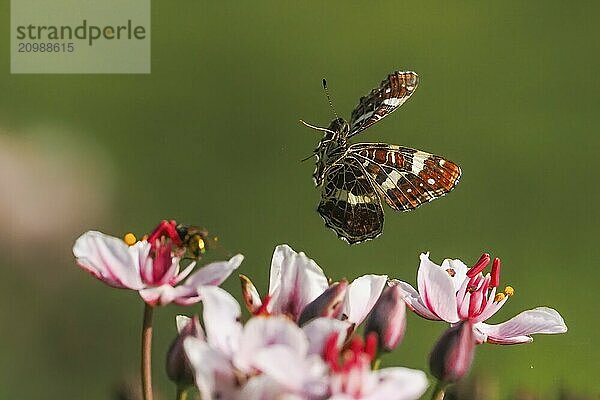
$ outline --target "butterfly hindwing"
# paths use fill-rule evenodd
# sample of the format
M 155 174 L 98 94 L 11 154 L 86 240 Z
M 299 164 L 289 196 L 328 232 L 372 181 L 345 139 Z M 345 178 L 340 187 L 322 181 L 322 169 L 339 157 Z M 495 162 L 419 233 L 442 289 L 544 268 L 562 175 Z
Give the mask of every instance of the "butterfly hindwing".
M 401 72 L 399 71 L 389 75 L 387 79 L 383 80 L 380 86 L 372 90 L 370 94 L 361 98 L 358 104 L 351 114 L 349 137 L 353 136 L 367 128 L 391 113 L 404 103 L 414 92 L 418 85 L 418 75 L 413 72 Z
M 350 157 L 344 157 L 338 162 L 332 165 L 325 173 L 324 185 L 318 211 L 325 221 L 326 226 L 332 229 L 342 238 L 351 244 L 375 238 L 382 233 L 384 217 L 379 197 L 372 183 L 365 174 L 357 159 Z
M 447 194 L 458 184 L 461 173 L 460 168 L 452 162 L 436 155 L 409 148 L 392 145 L 372 143 L 363 143 L 350 146 L 347 153 L 356 158 L 374 183 L 377 189 L 391 208 L 402 211 L 412 210 L 422 204 Z

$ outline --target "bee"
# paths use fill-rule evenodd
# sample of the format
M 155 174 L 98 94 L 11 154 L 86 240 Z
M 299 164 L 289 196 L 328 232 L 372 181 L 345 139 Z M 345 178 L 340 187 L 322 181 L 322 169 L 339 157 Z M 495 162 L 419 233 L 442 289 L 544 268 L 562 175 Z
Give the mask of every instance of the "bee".
M 218 238 L 209 238 L 208 231 L 205 229 L 194 225 L 180 224 L 173 220 L 169 221 L 163 220 L 146 239 L 152 246 L 156 246 L 157 241 L 167 238 L 171 240 L 176 249 L 175 253 L 177 253 L 180 257 L 199 261 L 206 252 L 210 246 L 209 242 L 216 242 Z
M 174 227 L 181 242 L 180 247 L 185 250 L 184 258 L 189 258 L 197 260 L 200 260 L 207 250 L 209 246 L 208 243 L 210 242 L 207 229 L 191 225 L 179 224 Z

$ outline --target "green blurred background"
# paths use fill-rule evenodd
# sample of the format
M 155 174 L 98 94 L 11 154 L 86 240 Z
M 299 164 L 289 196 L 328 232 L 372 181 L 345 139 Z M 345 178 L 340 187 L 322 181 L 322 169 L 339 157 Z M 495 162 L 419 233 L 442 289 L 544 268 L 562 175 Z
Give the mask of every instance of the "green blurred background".
M 470 265 L 485 251 L 503 259 L 502 283 L 514 285 L 516 294 L 491 321 L 500 323 L 523 310 L 546 304 L 559 310 L 570 328 L 566 335 L 536 337 L 534 344 L 518 346 L 479 346 L 473 372 L 491 377 L 505 398 L 521 387 L 543 397 L 563 385 L 588 396 L 600 394 L 597 303 L 598 213 L 595 208 L 600 198 L 593 160 L 598 158 L 600 118 L 597 109 L 600 98 L 599 3 L 551 1 L 459 2 L 277 2 L 154 1 L 152 5 L 152 73 L 148 75 L 9 75 L 9 1 L 1 1 L 0 6 L 0 172 L 0 242 L 1 289 L 0 316 L 0 398 L 105 399 L 124 381 L 137 379 L 142 304 L 136 293 L 109 289 L 74 266 L 71 244 L 84 230 L 97 229 L 116 235 L 148 232 L 163 217 L 205 226 L 220 238 L 221 247 L 211 255 L 217 260 L 239 251 L 247 257 L 239 271 L 251 277 L 264 293 L 273 246 L 284 242 L 314 258 L 334 279 L 375 272 L 415 283 L 419 252 L 430 251 L 432 259 L 460 258 Z M 297 123 L 299 119 L 326 126 L 333 116 L 321 88 L 321 78 L 327 77 L 338 112 L 347 118 L 359 99 L 393 70 L 414 70 L 421 76 L 420 87 L 402 109 L 357 138 L 362 141 L 380 141 L 414 147 L 449 157 L 463 167 L 463 177 L 455 192 L 412 213 L 400 214 L 387 209 L 384 235 L 374 241 L 350 247 L 325 228 L 315 209 L 320 195 L 311 182 L 312 163 L 298 161 L 311 153 L 320 137 Z M 410 315 L 406 340 L 383 364 L 426 368 L 427 353 L 445 326 Z M 169 398 L 174 392 L 163 371 L 164 354 L 175 332 L 173 315 L 199 311 L 169 306 L 156 312 L 154 377 L 157 390 Z M 239 296 L 238 282 L 234 275 L 224 286 Z

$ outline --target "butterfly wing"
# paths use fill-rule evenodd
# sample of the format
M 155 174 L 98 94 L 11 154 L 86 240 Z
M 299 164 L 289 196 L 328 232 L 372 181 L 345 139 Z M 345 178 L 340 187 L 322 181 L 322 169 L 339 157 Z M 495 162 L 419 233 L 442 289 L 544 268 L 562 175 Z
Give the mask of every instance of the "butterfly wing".
M 321 200 L 317 210 L 324 220 L 326 226 L 334 230 L 339 237 L 351 244 L 357 243 L 374 238 L 380 235 L 383 229 L 384 216 L 379 197 L 372 183 L 365 173 L 357 159 L 350 157 L 343 157 L 326 170 Z
M 448 193 L 458 184 L 461 174 L 460 167 L 453 162 L 432 154 L 409 148 L 392 145 L 371 143 L 363 143 L 350 146 L 348 150 L 349 156 L 356 158 L 367 173 L 377 190 L 383 197 L 388 205 L 395 210 L 405 211 L 414 209 L 424 203 L 431 201 Z
M 361 98 L 358 105 L 353 111 L 351 115 L 349 137 L 353 136 L 367 128 L 391 113 L 404 103 L 413 93 L 416 89 L 418 85 L 418 75 L 414 72 L 401 72 L 399 71 L 389 75 L 387 79 L 383 80 L 380 86 L 372 90 L 370 94 Z

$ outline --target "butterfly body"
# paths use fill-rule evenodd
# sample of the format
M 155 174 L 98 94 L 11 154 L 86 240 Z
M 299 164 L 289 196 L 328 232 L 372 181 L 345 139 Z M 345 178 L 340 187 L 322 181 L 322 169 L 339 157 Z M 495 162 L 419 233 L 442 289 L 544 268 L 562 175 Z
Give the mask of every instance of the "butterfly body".
M 441 157 L 415 149 L 382 143 L 365 143 L 349 144 L 349 139 L 391 113 L 410 97 L 418 85 L 418 75 L 413 72 L 394 72 L 367 96 L 361 98 L 358 105 L 352 113 L 350 123 L 338 117 L 325 129 L 321 128 L 325 133 L 314 152 L 316 159 L 316 166 L 313 176 L 316 187 L 323 187 L 321 199 L 317 210 L 324 220 L 326 226 L 334 230 L 339 237 L 351 244 L 358 243 L 375 238 L 382 233 L 384 220 L 382 201 L 395 210 L 402 211 L 412 210 L 425 203 L 444 195 L 453 189 L 459 181 L 461 170 L 456 164 Z

